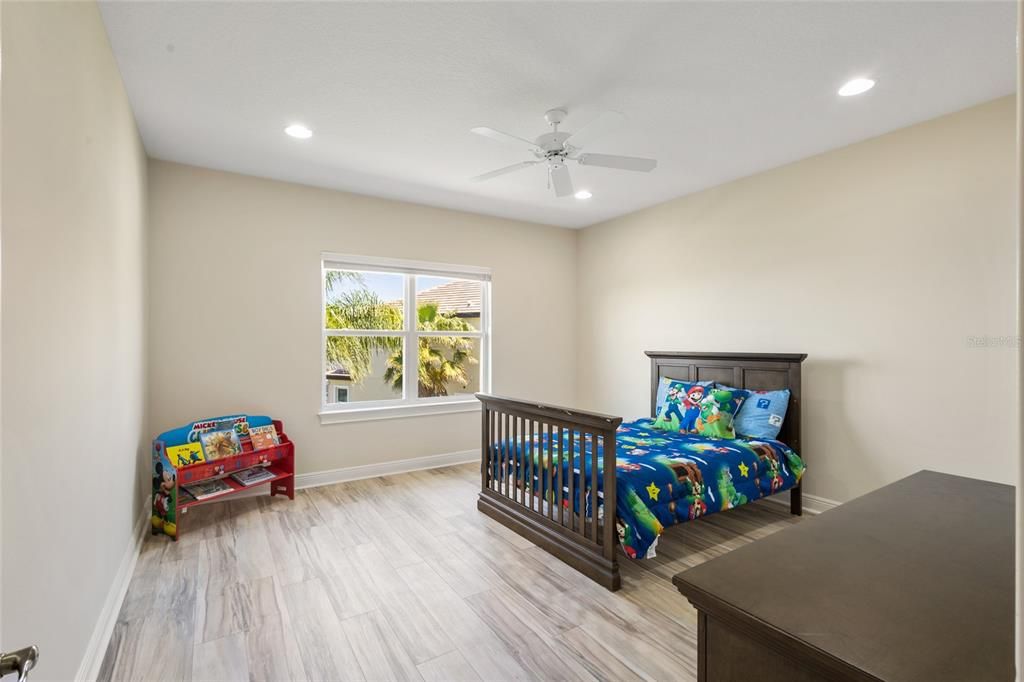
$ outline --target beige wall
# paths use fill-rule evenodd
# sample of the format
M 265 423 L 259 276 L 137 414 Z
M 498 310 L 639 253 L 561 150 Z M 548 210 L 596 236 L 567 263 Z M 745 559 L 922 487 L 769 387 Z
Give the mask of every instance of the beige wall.
M 92 3 L 3 3 L 2 293 L 3 551 L 2 587 L 4 648 L 38 644 L 43 654 L 32 679 L 71 679 L 77 672 L 143 507 L 142 484 L 149 468 L 144 443 L 145 156 L 96 5 Z
M 3 540 L 2 536 L 4 519 L 2 494 L 3 490 L 2 464 L 3 460 L 2 415 L 2 370 L 0 370 L 0 648 L 4 648 L 6 640 L 3 625 L 3 593 L 4 589 L 3 572 L 4 555 L 3 550 Z M 2 175 L 2 152 L 3 146 L 2 121 L 3 117 L 2 112 L 2 68 L 0 68 L 0 261 L 2 261 L 2 227 L 3 223 L 2 200 L 2 190 L 3 186 Z M 0 55 L 3 51 L 3 3 L 0 1 Z M 0 300 L 2 300 L 3 287 L 2 282 L 2 262 L 0 262 Z M 0 343 L 2 343 L 2 321 L 0 321 Z M 0 352 L 0 367 L 2 367 L 2 352 Z M 2 317 L 2 304 L 0 304 L 0 317 Z
M 155 161 L 150 163 L 151 421 L 154 431 L 169 428 L 195 418 L 237 411 L 267 413 L 282 419 L 296 446 L 298 471 L 309 472 L 468 450 L 479 446 L 479 415 L 473 413 L 320 426 L 318 415 L 322 390 L 320 256 L 325 251 L 492 267 L 493 274 L 493 389 L 497 392 L 565 403 L 573 398 L 575 368 L 571 360 L 576 339 L 572 323 L 575 300 L 575 232 Z M 275 323 L 266 326 L 263 317 L 249 313 L 272 310 Z
M 806 492 L 841 502 L 923 468 L 1006 482 L 1015 482 L 1014 444 L 1017 440 L 1016 351 L 1012 344 L 971 348 L 969 337 L 1009 337 L 1016 334 L 1016 224 L 1014 99 L 1006 98 L 715 188 L 583 230 L 578 241 L 579 352 L 577 368 L 580 405 L 631 416 L 644 414 L 648 405 L 648 364 L 644 349 L 808 352 L 804 370 L 804 449 L 809 465 Z
M 1016 183 L 1018 188 L 1017 197 L 1018 270 L 1017 325 L 1017 335 L 1024 335 L 1024 281 L 1021 277 L 1020 266 L 1024 261 L 1024 150 L 1021 143 L 1024 138 L 1024 50 L 1020 50 L 1020 36 L 1024 35 L 1024 1 L 1018 0 L 1017 34 L 1018 42 L 1016 145 L 1017 161 Z M 1024 422 L 1018 409 L 1017 425 L 1018 429 L 1016 485 L 1016 560 L 1015 564 L 1016 580 L 1015 618 L 1016 632 L 1016 665 L 1019 672 L 1024 661 L 1024 629 L 1021 622 L 1022 605 L 1024 605 L 1024 573 L 1021 568 L 1024 563 L 1024 469 Z M 1024 355 L 1024 347 L 1018 349 L 1018 398 L 1024 406 L 1024 364 L 1021 360 Z

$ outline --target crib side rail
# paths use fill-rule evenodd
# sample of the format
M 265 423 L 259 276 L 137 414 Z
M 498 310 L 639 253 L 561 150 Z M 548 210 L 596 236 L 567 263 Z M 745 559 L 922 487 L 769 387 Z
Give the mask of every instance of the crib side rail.
M 615 432 L 623 419 L 615 416 L 485 394 L 476 394 L 482 404 L 481 463 L 481 489 L 478 508 L 611 589 L 617 589 L 619 581 L 615 550 L 617 539 L 615 526 L 616 492 L 615 459 Z M 569 466 L 578 452 L 579 461 Z M 603 506 L 603 518 L 597 512 Z

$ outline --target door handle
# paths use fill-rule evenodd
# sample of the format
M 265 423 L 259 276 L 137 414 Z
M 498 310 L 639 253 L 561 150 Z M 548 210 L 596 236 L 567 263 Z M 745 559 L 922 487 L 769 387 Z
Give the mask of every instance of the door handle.
M 13 652 L 0 654 L 0 677 L 14 673 L 18 673 L 18 682 L 25 682 L 28 678 L 29 671 L 34 668 L 39 656 L 39 651 L 37 646 L 33 645 Z

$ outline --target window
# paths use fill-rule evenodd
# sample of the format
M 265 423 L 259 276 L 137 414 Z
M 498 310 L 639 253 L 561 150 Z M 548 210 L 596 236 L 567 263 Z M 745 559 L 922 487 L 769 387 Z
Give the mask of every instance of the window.
M 389 259 L 324 254 L 322 260 L 322 395 L 321 418 L 323 423 L 479 409 L 473 393 L 489 390 L 490 314 L 490 275 L 488 269 Z

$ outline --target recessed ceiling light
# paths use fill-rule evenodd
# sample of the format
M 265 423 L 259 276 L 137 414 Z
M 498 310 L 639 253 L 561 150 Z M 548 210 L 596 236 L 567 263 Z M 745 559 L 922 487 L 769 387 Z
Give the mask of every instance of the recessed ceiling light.
M 305 126 L 300 124 L 292 124 L 285 128 L 284 132 L 290 136 L 299 139 L 306 139 L 311 138 L 313 134 L 312 130 Z
M 594 195 L 588 190 L 580 190 L 575 193 L 575 198 L 582 200 L 590 199 Z
M 871 79 L 859 77 L 846 82 L 838 91 L 838 95 L 845 97 L 853 96 L 861 94 L 869 90 L 874 87 L 875 81 Z

